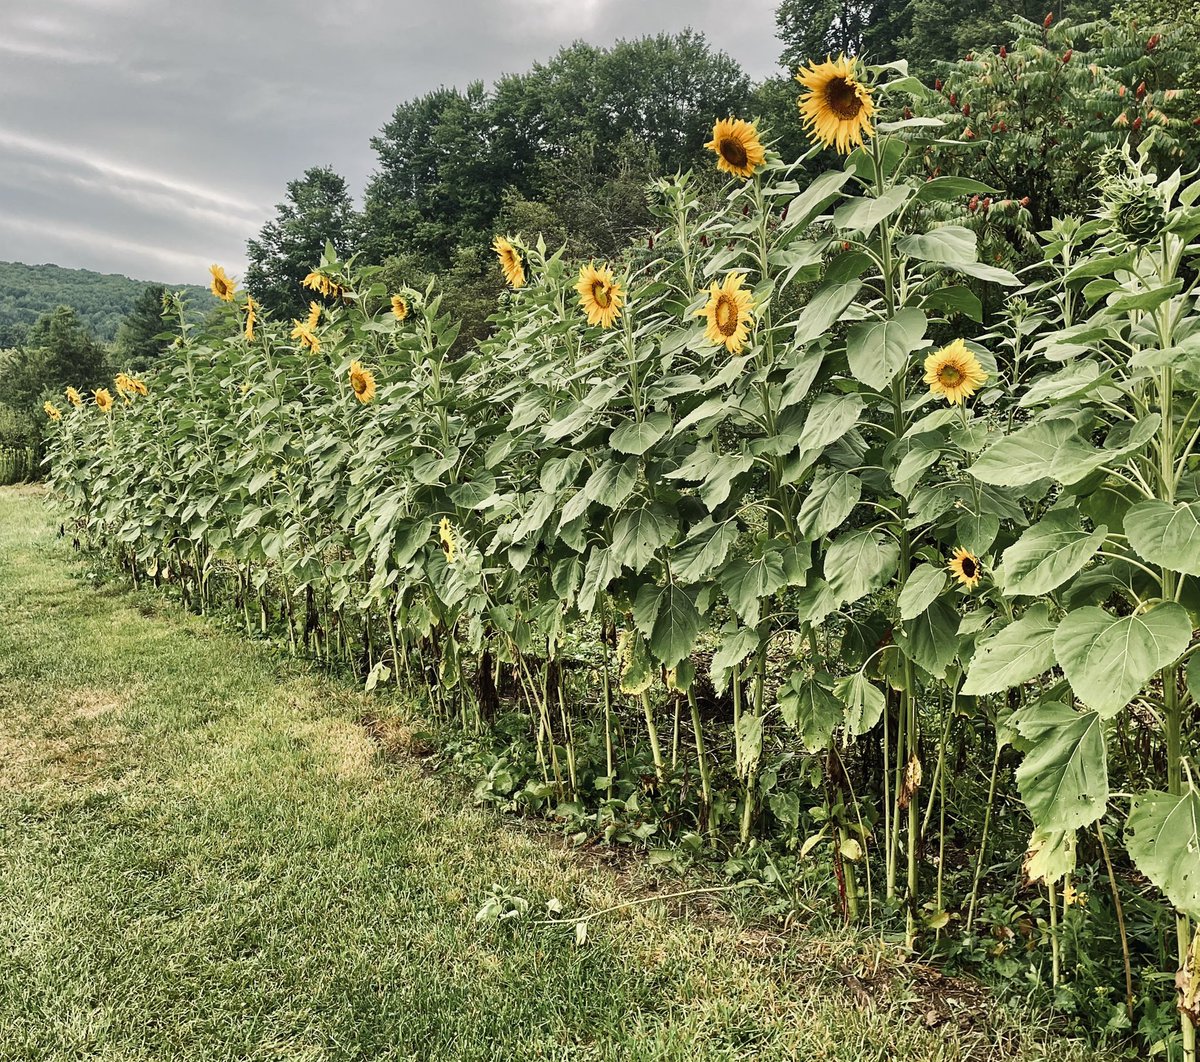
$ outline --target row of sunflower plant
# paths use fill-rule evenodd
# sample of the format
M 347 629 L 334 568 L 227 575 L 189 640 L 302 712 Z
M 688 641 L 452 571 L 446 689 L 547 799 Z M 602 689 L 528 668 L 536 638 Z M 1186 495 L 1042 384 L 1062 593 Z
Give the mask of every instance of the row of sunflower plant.
M 1121 930 L 1130 1015 L 1135 991 L 1121 895 L 1135 869 L 1174 913 L 1183 1056 L 1193 1062 L 1197 979 L 1192 918 L 1200 918 L 1200 802 L 1189 769 L 1200 677 L 1193 658 L 1200 575 L 1200 317 L 1195 308 L 1199 184 L 1147 174 L 1127 152 L 1108 158 L 1100 212 L 1043 233 L 1044 261 L 1023 280 L 979 258 L 975 235 L 950 209 L 998 191 L 966 178 L 927 174 L 929 148 L 950 149 L 938 120 L 903 116 L 924 89 L 897 64 L 873 68 L 843 57 L 801 70 L 801 116 L 817 143 L 799 164 L 781 161 L 751 121 L 719 120 L 708 145 L 731 184 L 716 209 L 703 209 L 687 174 L 654 186 L 657 240 L 624 263 L 569 265 L 543 244 L 500 235 L 493 244 L 509 286 L 487 340 L 466 351 L 436 289 L 388 291 L 373 270 L 327 255 L 305 281 L 314 298 L 306 320 L 274 323 L 215 266 L 212 290 L 228 304 L 225 329 L 194 330 L 175 299 L 182 339 L 164 370 L 47 410 L 57 426 L 50 453 L 52 488 L 91 542 L 114 553 L 138 580 L 171 581 L 201 611 L 232 600 L 250 629 L 285 631 L 292 648 L 355 667 L 369 688 L 396 681 L 425 691 L 431 715 L 479 735 L 504 718 L 526 733 L 534 773 L 514 801 L 586 812 L 606 833 L 654 831 L 747 847 L 796 814 L 798 777 L 822 795 L 800 854 L 828 861 L 830 887 L 850 919 L 901 911 L 908 945 L 976 918 L 1011 768 L 1030 820 L 1025 876 L 1046 887 L 1051 978 L 1061 980 L 1060 921 L 1078 895 L 1072 884 L 1081 850 L 1102 857 Z M 949 817 L 974 841 L 972 884 L 951 898 L 944 882 Z M 980 289 L 1009 291 L 1004 314 L 982 322 Z M 956 802 L 963 774 L 987 779 L 986 801 Z M 806 166 L 831 147 L 843 163 L 810 179 Z

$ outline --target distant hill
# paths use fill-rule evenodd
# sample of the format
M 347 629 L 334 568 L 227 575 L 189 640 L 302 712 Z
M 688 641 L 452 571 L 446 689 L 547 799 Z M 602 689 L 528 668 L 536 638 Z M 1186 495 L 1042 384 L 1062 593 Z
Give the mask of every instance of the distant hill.
M 98 339 L 108 343 L 114 338 L 119 323 L 129 312 L 138 296 L 150 283 L 115 274 L 104 274 L 88 270 L 67 268 L 49 264 L 37 265 L 0 261 L 0 348 L 13 344 L 40 315 L 61 305 L 72 306 Z M 185 290 L 194 309 L 205 312 L 217 302 L 206 288 L 193 285 L 163 285 L 170 290 Z

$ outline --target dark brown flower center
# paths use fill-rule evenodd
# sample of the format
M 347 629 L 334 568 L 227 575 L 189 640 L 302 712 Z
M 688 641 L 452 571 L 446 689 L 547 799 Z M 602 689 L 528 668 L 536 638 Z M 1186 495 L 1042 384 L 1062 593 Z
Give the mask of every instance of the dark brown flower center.
M 719 147 L 721 156 L 730 164 L 735 167 L 743 167 L 747 165 L 748 157 L 745 146 L 740 139 L 727 137 L 720 140 Z
M 737 330 L 739 318 L 738 306 L 734 298 L 727 294 L 723 293 L 719 296 L 714 312 L 714 318 L 718 331 L 727 338 L 733 335 Z
M 829 81 L 825 89 L 825 95 L 826 103 L 840 120 L 852 120 L 858 117 L 862 109 L 862 102 L 859 97 L 855 85 L 842 77 L 835 77 Z
M 943 386 L 950 387 L 957 386 L 963 379 L 963 375 L 959 368 L 951 364 L 946 364 L 938 372 L 938 377 L 939 381 Z
M 968 556 L 962 559 L 961 564 L 961 569 L 964 577 L 969 580 L 973 580 L 978 575 L 978 566 L 972 557 Z

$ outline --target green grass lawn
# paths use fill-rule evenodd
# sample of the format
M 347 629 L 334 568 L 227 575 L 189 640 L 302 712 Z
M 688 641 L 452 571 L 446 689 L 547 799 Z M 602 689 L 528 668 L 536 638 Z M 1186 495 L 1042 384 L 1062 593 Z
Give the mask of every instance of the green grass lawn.
M 380 702 L 154 596 L 88 577 L 93 562 L 72 552 L 34 488 L 0 488 L 0 1059 L 217 1060 L 843 1059 L 1084 1058 L 1070 1043 L 1046 1047 L 1046 1029 L 1032 1029 L 950 986 L 933 1000 L 881 945 L 859 938 L 763 930 L 726 913 L 655 900 L 596 918 L 582 947 L 571 927 L 531 925 L 552 896 L 572 918 L 651 894 L 656 883 L 649 870 L 617 872 L 471 805 L 463 792 L 402 757 L 384 757 L 356 721 Z M 480 925 L 474 918 L 494 882 L 530 901 L 533 915 L 514 924 Z M 665 892 L 688 887 L 671 878 L 658 883 Z

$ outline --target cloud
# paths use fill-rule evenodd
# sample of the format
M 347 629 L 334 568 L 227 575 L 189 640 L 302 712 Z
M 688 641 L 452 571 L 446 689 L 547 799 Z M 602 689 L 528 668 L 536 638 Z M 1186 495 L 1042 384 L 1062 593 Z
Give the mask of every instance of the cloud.
M 337 5 L 297 5 L 291 0 L 209 0 L 203 5 L 164 4 L 155 0 L 43 0 L 8 14 L 0 45 L 0 97 L 6 101 L 0 135 L 0 228 L 4 233 L 4 257 L 92 268 L 174 283 L 199 280 L 212 260 L 243 270 L 245 243 L 271 215 L 288 182 L 313 165 L 331 164 L 360 191 L 376 162 L 368 142 L 402 101 L 435 88 L 521 71 L 577 38 L 602 46 L 621 38 L 694 27 L 758 78 L 774 71 L 774 0 L 740 0 L 733 20 L 727 0 L 465 0 L 437 5 L 422 0 L 343 0 Z

